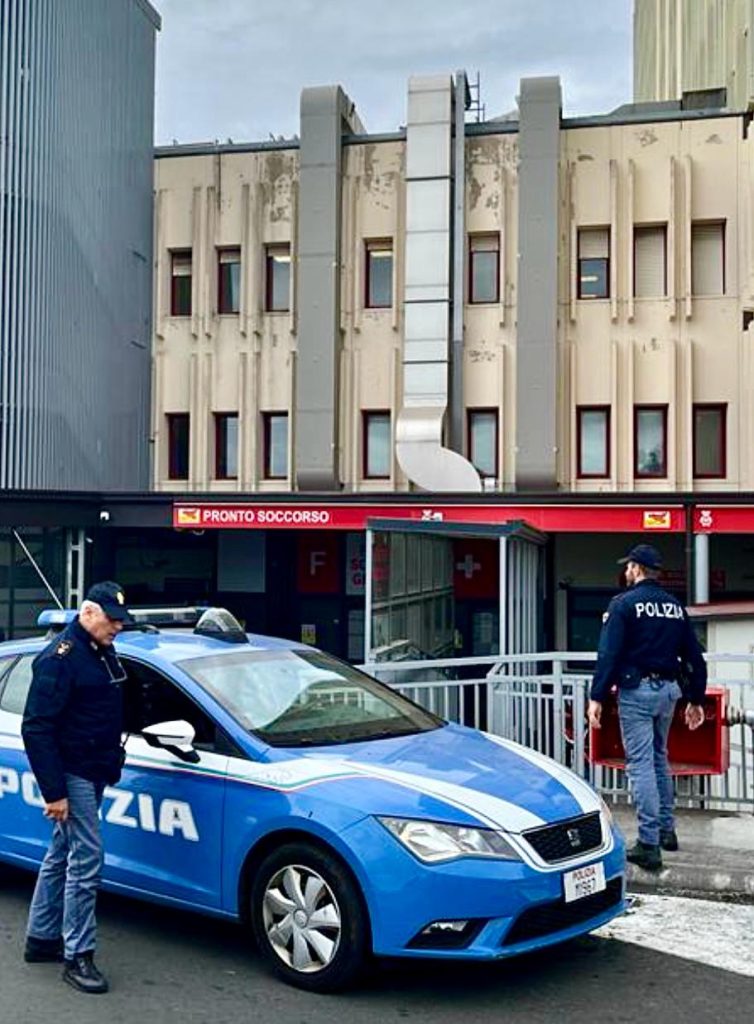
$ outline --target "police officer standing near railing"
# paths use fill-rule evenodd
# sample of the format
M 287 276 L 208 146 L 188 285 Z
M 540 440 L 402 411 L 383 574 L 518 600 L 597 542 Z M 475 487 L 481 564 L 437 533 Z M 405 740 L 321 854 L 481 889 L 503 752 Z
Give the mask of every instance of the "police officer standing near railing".
M 682 604 L 657 583 L 662 563 L 659 551 L 647 544 L 638 544 L 618 563 L 624 565 L 627 590 L 613 599 L 604 615 L 597 662 L 591 688 L 588 715 L 591 726 L 600 728 L 603 703 L 613 685 L 617 685 L 620 726 L 638 822 L 638 840 L 627 852 L 627 860 L 651 872 L 662 868 L 661 848 L 671 852 L 678 849 L 674 817 L 674 789 L 667 756 L 668 734 L 678 699 L 683 695 L 679 680 L 686 681 L 688 705 L 685 712 L 686 725 L 693 731 L 704 722 L 703 702 L 708 674 L 701 647 Z
M 45 803 L 44 815 L 54 822 L 52 839 L 41 867 L 31 904 L 24 957 L 30 963 L 64 961 L 63 979 L 82 992 L 106 993 L 108 984 L 93 961 L 96 938 L 95 905 L 103 858 L 98 811 L 106 784 L 115 784 L 120 776 L 123 757 L 121 742 L 123 710 L 121 685 L 127 676 L 111 645 L 125 623 L 131 620 L 122 589 L 113 581 L 92 585 L 76 619 L 35 658 L 32 670 L 32 680 L 23 717 L 22 732 L 25 749 Z

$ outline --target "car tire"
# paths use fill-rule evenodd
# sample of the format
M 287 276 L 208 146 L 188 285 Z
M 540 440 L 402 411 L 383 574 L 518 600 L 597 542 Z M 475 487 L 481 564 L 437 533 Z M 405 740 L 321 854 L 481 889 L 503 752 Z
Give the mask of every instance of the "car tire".
M 255 871 L 250 894 L 250 919 L 257 947 L 272 970 L 286 982 L 309 991 L 328 992 L 346 988 L 354 982 L 364 967 L 369 949 L 369 931 L 368 918 L 361 894 L 350 873 L 334 855 L 316 846 L 303 842 L 287 844 L 268 854 Z

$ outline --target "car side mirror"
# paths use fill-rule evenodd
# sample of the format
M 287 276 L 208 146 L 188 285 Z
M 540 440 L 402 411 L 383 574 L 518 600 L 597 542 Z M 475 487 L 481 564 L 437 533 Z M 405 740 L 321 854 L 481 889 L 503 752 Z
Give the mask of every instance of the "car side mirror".
M 195 731 L 192 725 L 184 720 L 157 723 L 146 727 L 141 730 L 141 736 L 152 746 L 164 749 L 172 753 L 180 759 L 189 763 L 196 763 L 200 760 L 198 752 L 194 749 Z

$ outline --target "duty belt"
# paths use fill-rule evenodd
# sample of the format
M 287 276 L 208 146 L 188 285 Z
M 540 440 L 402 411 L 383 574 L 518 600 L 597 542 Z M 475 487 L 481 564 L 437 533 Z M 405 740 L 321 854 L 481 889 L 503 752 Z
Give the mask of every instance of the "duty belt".
M 659 689 L 666 683 L 671 681 L 669 673 L 647 672 L 642 674 L 640 682 L 648 682 L 653 689 Z

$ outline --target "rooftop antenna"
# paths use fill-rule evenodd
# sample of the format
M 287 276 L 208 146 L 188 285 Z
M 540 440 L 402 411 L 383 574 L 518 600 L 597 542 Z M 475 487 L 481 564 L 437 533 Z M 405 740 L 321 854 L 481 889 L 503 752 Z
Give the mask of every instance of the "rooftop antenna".
M 486 105 L 481 102 L 481 86 L 480 73 L 478 70 L 474 80 L 469 83 L 469 89 L 471 100 L 468 110 L 473 119 L 478 123 L 486 119 Z

